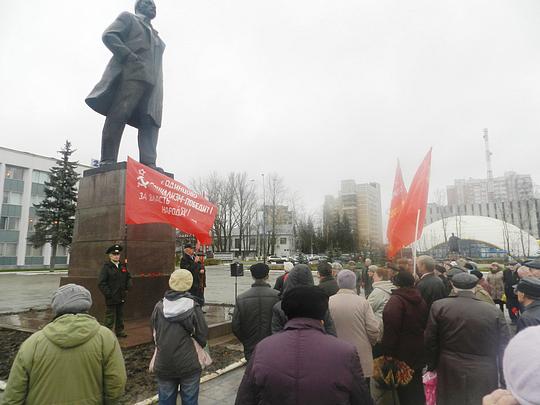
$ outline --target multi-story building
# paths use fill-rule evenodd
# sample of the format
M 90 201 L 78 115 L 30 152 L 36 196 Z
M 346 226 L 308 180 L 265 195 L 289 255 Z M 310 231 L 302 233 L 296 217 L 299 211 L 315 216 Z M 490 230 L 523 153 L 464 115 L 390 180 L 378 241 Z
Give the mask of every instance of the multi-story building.
M 47 244 L 40 248 L 35 248 L 26 241 L 33 231 L 36 215 L 33 205 L 42 201 L 44 197 L 44 183 L 48 180 L 50 168 L 56 164 L 56 159 L 6 148 L 0 146 L 0 189 L 3 197 L 0 206 L 0 267 L 37 267 L 50 264 L 51 246 Z M 68 252 L 66 248 L 58 245 L 56 263 L 60 265 L 68 263 Z M 77 169 L 79 173 L 90 167 L 79 165 Z
M 535 198 L 521 200 L 488 202 L 479 203 L 457 204 L 444 206 L 432 203 L 428 204 L 425 223 L 427 225 L 450 217 L 469 216 L 483 216 L 498 219 L 511 224 L 529 233 L 535 237 L 540 239 L 540 199 Z
M 345 215 L 349 222 L 353 231 L 359 248 L 367 241 L 373 244 L 383 244 L 381 199 L 380 192 L 380 185 L 374 182 L 361 184 L 357 184 L 354 180 L 342 180 L 338 197 L 326 196 L 323 211 L 323 221 L 325 225 L 337 221 L 337 216 Z
M 447 195 L 448 205 L 479 204 L 500 201 L 520 201 L 534 198 L 534 193 L 535 189 L 530 175 L 521 175 L 514 172 L 506 172 L 504 176 L 496 177 L 491 180 L 492 193 L 488 192 L 490 188 L 490 180 L 486 179 L 463 179 L 455 180 L 453 185 L 447 187 Z

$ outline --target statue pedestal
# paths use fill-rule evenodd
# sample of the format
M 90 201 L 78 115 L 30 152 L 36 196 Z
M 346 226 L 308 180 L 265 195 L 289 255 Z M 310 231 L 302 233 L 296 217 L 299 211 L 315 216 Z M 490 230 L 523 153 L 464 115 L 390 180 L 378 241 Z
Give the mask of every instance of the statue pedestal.
M 124 310 L 125 319 L 149 317 L 157 301 L 161 299 L 168 286 L 169 275 L 175 269 L 175 228 L 167 224 L 125 225 L 125 206 L 126 162 L 116 164 L 85 171 L 79 185 L 78 201 L 70 259 L 68 276 L 62 277 L 61 284 L 74 283 L 84 286 L 92 293 L 93 303 L 90 313 L 101 321 L 105 313 L 105 300 L 98 286 L 98 277 L 103 264 L 108 258 L 105 252 L 108 247 L 117 243 L 123 246 L 121 260 L 128 259 L 127 265 L 133 281 L 133 288 L 129 291 Z

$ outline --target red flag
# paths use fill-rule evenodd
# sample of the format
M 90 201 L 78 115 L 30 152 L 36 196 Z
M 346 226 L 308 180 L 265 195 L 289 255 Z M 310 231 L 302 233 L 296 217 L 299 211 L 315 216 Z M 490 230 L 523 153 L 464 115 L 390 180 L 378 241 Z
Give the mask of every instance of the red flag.
M 403 180 L 402 173 L 398 160 L 395 176 L 389 219 L 387 229 L 387 238 L 389 243 L 388 252 L 388 257 L 390 258 L 394 257 L 401 247 L 397 246 L 397 242 L 395 239 L 395 235 L 394 230 L 396 226 L 407 197 L 407 191 Z
M 201 196 L 189 189 L 181 183 L 159 172 L 128 158 L 126 182 L 125 213 L 126 224 L 160 223 L 167 223 L 186 233 L 194 235 L 202 244 L 211 244 L 210 230 L 214 222 L 217 211 L 217 207 Z
M 421 236 L 425 219 L 428 199 L 429 185 L 431 162 L 431 149 L 430 149 L 416 173 L 409 189 L 407 197 L 392 233 L 395 245 L 398 250 L 413 243 Z M 418 217 L 418 230 L 415 236 L 417 215 Z

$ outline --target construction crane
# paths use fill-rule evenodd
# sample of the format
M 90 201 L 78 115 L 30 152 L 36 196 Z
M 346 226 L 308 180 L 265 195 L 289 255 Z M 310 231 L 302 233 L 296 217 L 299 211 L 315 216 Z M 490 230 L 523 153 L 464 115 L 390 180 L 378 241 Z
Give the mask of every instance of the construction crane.
M 493 172 L 492 168 L 491 157 L 492 153 L 489 148 L 489 142 L 488 129 L 484 127 L 483 132 L 483 136 L 485 147 L 485 153 L 487 169 L 487 186 L 488 202 L 494 202 L 494 191 Z

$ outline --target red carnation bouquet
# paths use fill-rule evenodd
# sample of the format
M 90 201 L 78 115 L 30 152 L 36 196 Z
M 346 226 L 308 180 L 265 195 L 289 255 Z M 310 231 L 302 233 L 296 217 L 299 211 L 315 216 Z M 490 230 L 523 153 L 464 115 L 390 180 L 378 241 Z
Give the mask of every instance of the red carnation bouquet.
M 372 377 L 381 389 L 391 391 L 394 402 L 395 404 L 397 397 L 396 389 L 400 386 L 406 386 L 411 382 L 414 372 L 406 363 L 389 356 L 382 356 L 374 359 L 373 377 Z

